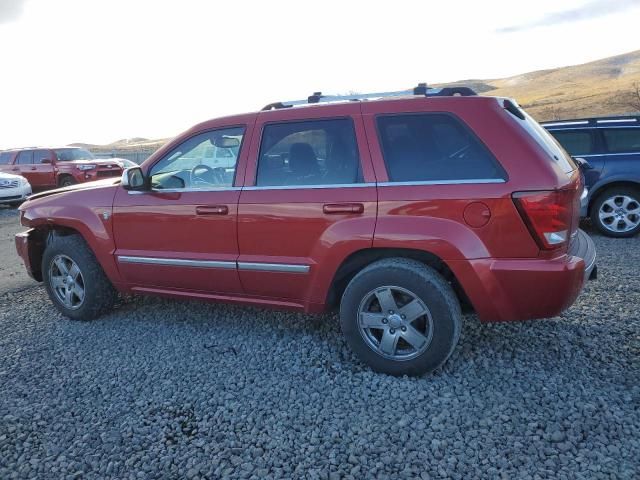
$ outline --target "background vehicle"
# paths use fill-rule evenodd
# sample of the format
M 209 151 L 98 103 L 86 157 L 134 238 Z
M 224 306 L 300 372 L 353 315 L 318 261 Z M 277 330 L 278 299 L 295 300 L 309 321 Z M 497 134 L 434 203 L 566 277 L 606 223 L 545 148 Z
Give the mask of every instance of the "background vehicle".
M 98 160 L 87 150 L 74 147 L 63 147 L 61 148 L 27 148 L 3 151 L 0 155 L 0 172 L 18 174 L 26 178 L 34 190 L 42 190 L 59 187 L 101 179 L 107 177 L 116 177 L 121 175 L 123 169 L 117 160 Z
M 111 180 L 36 195 L 21 207 L 21 222 L 31 229 L 16 236 L 16 247 L 32 277 L 44 282 L 52 301 L 66 316 L 89 320 L 111 308 L 117 291 L 204 299 L 316 312 L 339 308 L 342 329 L 351 348 L 374 369 L 395 375 L 424 373 L 440 367 L 452 353 L 461 331 L 461 305 L 472 307 L 483 321 L 521 320 L 554 316 L 571 305 L 595 267 L 595 249 L 590 238 L 578 229 L 582 177 L 573 162 L 548 133 L 509 99 L 478 97 L 468 88 L 428 89 L 423 84 L 410 91 L 331 97 L 315 94 L 303 101 L 270 104 L 260 112 L 216 119 L 197 125 L 159 150 L 139 167 L 126 170 L 121 181 Z M 230 153 L 222 166 L 211 165 L 211 148 Z
M 30 185 L 26 178 L 18 175 L 9 174 L 0 172 L 0 204 L 4 204 L 17 205 L 26 200 L 27 196 L 31 194 L 32 190 Z
M 588 191 L 586 206 L 581 215 L 590 217 L 593 224 L 604 234 L 613 237 L 628 237 L 640 232 L 640 116 L 630 117 L 606 117 L 548 122 L 542 124 L 573 157 L 584 157 L 592 168 L 585 172 L 585 180 Z

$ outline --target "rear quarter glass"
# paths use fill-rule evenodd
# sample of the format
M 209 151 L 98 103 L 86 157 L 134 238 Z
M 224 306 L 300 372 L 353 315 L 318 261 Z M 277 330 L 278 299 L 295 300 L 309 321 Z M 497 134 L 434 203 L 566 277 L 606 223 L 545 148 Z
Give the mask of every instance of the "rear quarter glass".
M 527 113 L 522 108 L 518 107 L 519 112 L 521 112 L 524 118 L 520 118 L 509 111 L 510 114 L 517 119 L 522 128 L 540 145 L 547 154 L 550 160 L 556 163 L 567 176 L 571 176 L 571 174 L 577 167 L 571 157 L 550 133 L 545 129 Z

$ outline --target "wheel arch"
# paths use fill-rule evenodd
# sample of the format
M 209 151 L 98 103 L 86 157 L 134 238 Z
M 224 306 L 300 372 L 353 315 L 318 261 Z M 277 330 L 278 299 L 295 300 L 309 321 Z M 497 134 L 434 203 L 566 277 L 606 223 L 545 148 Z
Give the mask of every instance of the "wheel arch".
M 451 284 L 464 310 L 468 311 L 472 309 L 471 303 L 455 274 L 443 259 L 434 253 L 424 250 L 404 248 L 380 247 L 374 247 L 354 251 L 344 259 L 335 272 L 329 287 L 326 298 L 327 309 L 333 310 L 338 307 L 343 293 L 347 285 L 355 275 L 367 266 L 377 261 L 388 258 L 407 258 L 416 260 L 434 269 L 444 277 L 447 282 Z
M 589 201 L 587 214 L 591 215 L 593 206 L 599 197 L 608 189 L 622 187 L 629 187 L 640 191 L 640 177 L 613 177 L 601 182 L 596 183 L 589 193 Z

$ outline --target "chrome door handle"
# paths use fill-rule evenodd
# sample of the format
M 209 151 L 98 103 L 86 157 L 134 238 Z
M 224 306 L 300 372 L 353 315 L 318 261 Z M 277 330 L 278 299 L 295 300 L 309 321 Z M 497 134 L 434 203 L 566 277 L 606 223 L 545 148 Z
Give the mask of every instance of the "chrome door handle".
M 362 214 L 364 211 L 364 205 L 361 203 L 339 203 L 337 204 L 325 204 L 323 207 L 323 213 L 328 214 Z
M 227 215 L 229 211 L 227 205 L 213 205 L 209 206 L 196 206 L 196 215 Z

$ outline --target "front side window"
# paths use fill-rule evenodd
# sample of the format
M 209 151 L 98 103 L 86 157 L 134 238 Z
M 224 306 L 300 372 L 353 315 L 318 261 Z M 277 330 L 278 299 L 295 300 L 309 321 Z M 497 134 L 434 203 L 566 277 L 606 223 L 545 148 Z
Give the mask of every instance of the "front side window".
M 550 132 L 569 154 L 573 156 L 593 154 L 593 138 L 591 132 L 587 130 L 568 130 L 566 131 L 552 131 Z
M 32 164 L 33 162 L 33 152 L 31 151 L 21 151 L 18 155 L 16 163 L 21 164 Z
M 51 158 L 50 152 L 47 150 L 38 150 L 34 152 L 34 163 L 39 164 L 44 163 L 41 161 L 46 160 L 50 160 Z
M 390 182 L 489 180 L 505 179 L 504 171 L 493 156 L 474 134 L 452 115 L 437 113 L 380 116 L 377 121 L 382 150 Z
M 608 149 L 609 152 L 619 153 L 634 152 L 640 152 L 640 128 L 605 128 L 603 132 Z
M 351 119 L 338 119 L 267 124 L 264 128 L 258 162 L 256 186 L 274 186 L 339 185 L 361 183 L 362 177 L 354 127 Z
M 244 134 L 244 127 L 235 127 L 201 133 L 190 138 L 175 148 L 171 152 L 152 167 L 150 174 L 152 189 L 194 189 L 205 190 L 213 188 L 224 188 L 233 186 L 239 152 Z
M 63 148 L 61 149 L 56 149 L 55 152 L 58 161 L 65 161 L 88 160 L 94 160 L 95 158 L 93 154 L 87 150 L 79 148 Z

